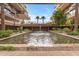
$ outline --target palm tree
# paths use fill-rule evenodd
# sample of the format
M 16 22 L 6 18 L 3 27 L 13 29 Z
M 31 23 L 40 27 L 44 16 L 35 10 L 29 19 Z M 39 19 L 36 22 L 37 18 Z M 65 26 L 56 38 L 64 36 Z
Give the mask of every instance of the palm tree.
M 78 3 L 76 3 L 75 6 L 75 16 L 74 27 L 74 31 L 77 31 L 78 29 Z
M 36 16 L 37 22 L 38 25 L 39 16 Z
M 45 16 L 42 16 L 41 18 L 43 22 L 44 25 L 44 20 L 46 19 Z

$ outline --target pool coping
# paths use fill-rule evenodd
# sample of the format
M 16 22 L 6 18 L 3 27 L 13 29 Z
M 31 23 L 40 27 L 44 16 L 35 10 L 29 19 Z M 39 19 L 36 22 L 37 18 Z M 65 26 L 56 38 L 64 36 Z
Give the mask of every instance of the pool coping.
M 74 36 L 65 34 L 63 33 L 61 33 L 53 31 L 48 31 L 52 33 L 53 33 L 66 37 L 71 38 L 77 40 L 79 40 L 79 37 Z
M 29 46 L 37 47 L 79 47 L 79 44 L 54 44 L 51 46 L 36 46 L 30 45 L 28 46 L 27 44 L 0 44 L 0 46 L 8 46 L 21 47 L 31 47 Z
M 4 40 L 15 37 L 23 34 L 30 33 L 30 31 L 28 32 L 23 32 L 14 34 L 8 37 L 2 38 L 0 38 L 0 42 L 2 40 Z
M 53 44 L 53 46 L 46 46 L 48 47 L 40 46 L 28 46 L 25 44 L 0 44 L 0 46 L 11 46 L 16 48 L 15 52 L 16 51 L 79 51 L 79 44 Z

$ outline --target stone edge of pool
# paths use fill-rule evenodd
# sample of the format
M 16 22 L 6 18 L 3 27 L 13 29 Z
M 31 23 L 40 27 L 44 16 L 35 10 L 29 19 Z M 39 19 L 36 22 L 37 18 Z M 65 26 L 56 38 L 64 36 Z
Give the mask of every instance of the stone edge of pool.
M 53 44 L 53 46 L 46 46 L 48 47 L 40 46 L 28 46 L 25 44 L 0 44 L 0 46 L 11 46 L 16 48 L 16 51 L 28 51 L 26 50 L 31 51 L 79 51 L 79 44 Z
M 79 40 L 79 37 L 77 37 L 70 35 L 65 34 L 52 31 L 48 31 L 51 33 L 55 34 L 66 37 L 67 38 L 76 39 L 74 40 Z

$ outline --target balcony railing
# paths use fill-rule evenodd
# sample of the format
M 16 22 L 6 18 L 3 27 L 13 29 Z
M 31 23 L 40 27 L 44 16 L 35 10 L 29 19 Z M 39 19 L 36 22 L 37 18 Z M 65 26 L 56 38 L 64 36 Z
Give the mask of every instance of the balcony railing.
M 6 16 L 7 16 L 11 18 L 12 19 L 16 20 L 15 23 L 16 26 L 21 24 L 22 23 L 18 20 L 20 20 L 17 16 L 16 18 L 14 14 L 12 14 L 12 10 L 11 9 L 7 4 L 6 7 L 4 10 L 5 17 Z M 9 20 L 5 20 L 5 24 L 10 25 L 14 25 L 14 23 L 11 19 L 11 21 Z M 1 5 L 0 7 L 0 14 L 1 12 Z M 0 22 L 1 24 L 1 19 Z
M 13 25 L 17 26 L 21 24 L 19 22 L 15 22 L 15 23 L 12 21 L 5 20 L 5 24 L 8 25 L 12 25 L 15 26 Z
M 5 15 L 14 19 L 16 18 L 12 15 L 11 16 L 11 12 L 6 9 L 4 9 L 4 11 Z
M 5 15 L 17 21 L 20 19 L 11 14 L 11 12 L 6 9 L 4 11 Z
M 10 5 L 6 3 L 5 6 L 5 8 L 9 10 L 10 12 L 15 13 L 15 11 L 9 6 Z
M 11 21 L 9 21 L 5 20 L 5 24 L 8 25 L 12 25 L 15 24 Z
M 19 7 L 23 9 L 24 8 L 26 7 L 22 4 L 18 4 Z

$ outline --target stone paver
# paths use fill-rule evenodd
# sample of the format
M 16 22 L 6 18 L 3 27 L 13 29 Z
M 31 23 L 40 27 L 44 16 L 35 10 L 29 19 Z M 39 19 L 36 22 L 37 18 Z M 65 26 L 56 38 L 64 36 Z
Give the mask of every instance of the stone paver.
M 1 51 L 0 54 L 0 56 L 79 56 L 79 51 Z

